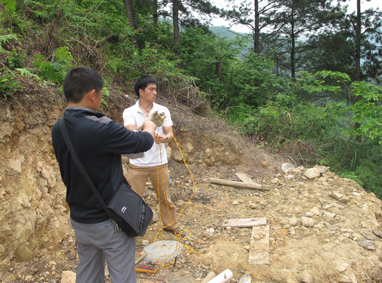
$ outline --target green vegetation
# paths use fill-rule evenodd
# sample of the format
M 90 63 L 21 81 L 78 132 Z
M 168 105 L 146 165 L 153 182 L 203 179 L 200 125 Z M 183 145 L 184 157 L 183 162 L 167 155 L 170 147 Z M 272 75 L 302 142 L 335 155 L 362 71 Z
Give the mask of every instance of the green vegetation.
M 264 142 L 258 146 L 268 145 L 271 150 L 291 156 L 299 165 L 311 166 L 315 164 L 327 165 L 339 175 L 356 180 L 360 185 L 382 197 L 382 78 L 381 11 L 364 11 L 359 19 L 340 6 L 332 6 L 332 1 L 296 1 L 281 8 L 275 1 L 268 11 L 258 15 L 273 27 L 274 32 L 267 33 L 255 27 L 252 1 L 246 1 L 228 11 L 220 11 L 207 0 L 179 1 L 171 13 L 165 6 L 167 2 L 118 0 L 66 0 L 55 2 L 47 0 L 0 0 L 0 95 L 6 99 L 16 97 L 23 87 L 23 81 L 30 80 L 41 85 L 52 84 L 60 86 L 67 71 L 74 66 L 85 65 L 99 70 L 107 84 L 125 85 L 129 90 L 137 78 L 144 74 L 154 75 L 160 82 L 160 94 L 173 101 L 185 103 L 194 109 L 207 104 L 202 110 L 206 115 L 210 110 L 225 119 L 242 134 Z M 217 14 L 253 28 L 253 36 L 228 33 L 221 27 L 209 30 L 205 22 L 192 17 L 189 7 L 194 7 L 205 19 L 211 14 Z M 172 21 L 164 19 L 158 21 L 158 15 L 170 15 L 177 18 Z M 131 6 L 135 13 L 126 15 L 125 3 Z M 352 27 L 360 24 L 362 35 L 357 30 Z M 299 11 L 295 16 L 291 11 Z
M 19 90 L 23 88 L 22 87 L 16 77 L 12 72 L 7 69 L 3 70 L 2 69 L 2 74 L 0 78 L 0 95 L 5 96 L 3 97 L 10 96 L 11 96 Z
M 72 56 L 70 52 L 68 47 L 62 47 L 57 49 L 50 62 L 46 61 L 48 60 L 40 54 L 37 54 L 34 58 L 33 63 L 34 61 L 34 70 L 35 74 L 45 79 L 52 81 L 53 83 L 57 83 L 62 84 L 65 76 L 68 71 L 75 65 L 75 61 Z

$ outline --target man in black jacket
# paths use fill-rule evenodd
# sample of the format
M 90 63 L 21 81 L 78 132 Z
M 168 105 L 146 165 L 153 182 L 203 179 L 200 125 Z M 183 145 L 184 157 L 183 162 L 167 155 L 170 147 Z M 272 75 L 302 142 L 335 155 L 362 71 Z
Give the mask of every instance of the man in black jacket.
M 156 126 L 151 120 L 145 121 L 142 132 L 132 132 L 98 112 L 102 96 L 103 80 L 97 72 L 87 67 L 76 67 L 68 72 L 64 81 L 64 93 L 68 103 L 64 115 L 68 132 L 76 152 L 85 169 L 105 202 L 109 202 L 115 192 L 125 180 L 122 167 L 121 154 L 144 152 L 151 148 L 154 142 L 154 133 Z M 76 283 L 84 282 L 103 283 L 105 258 L 108 264 L 109 272 L 112 283 L 136 283 L 135 262 L 135 238 L 128 238 L 124 232 L 116 232 L 112 222 L 106 213 L 76 166 L 63 138 L 58 121 L 52 128 L 52 141 L 62 178 L 67 190 L 66 200 L 70 208 L 70 215 L 72 226 L 75 232 L 79 262 L 77 268 Z

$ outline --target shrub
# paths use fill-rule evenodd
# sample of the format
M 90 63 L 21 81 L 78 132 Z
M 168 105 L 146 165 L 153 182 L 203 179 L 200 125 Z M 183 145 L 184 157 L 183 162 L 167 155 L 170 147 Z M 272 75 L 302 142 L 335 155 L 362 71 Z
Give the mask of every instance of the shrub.
M 71 54 L 68 47 L 62 47 L 57 49 L 52 59 L 48 63 L 47 59 L 40 54 L 37 54 L 34 58 L 34 70 L 37 75 L 45 79 L 51 80 L 54 84 L 55 83 L 61 84 L 63 81 L 66 74 L 74 65 L 76 63 Z

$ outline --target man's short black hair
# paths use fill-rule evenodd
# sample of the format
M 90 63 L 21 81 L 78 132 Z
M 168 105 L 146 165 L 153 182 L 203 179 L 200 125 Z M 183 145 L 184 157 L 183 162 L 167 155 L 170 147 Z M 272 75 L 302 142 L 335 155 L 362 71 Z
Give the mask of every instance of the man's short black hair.
M 94 70 L 88 67 L 75 67 L 68 72 L 65 77 L 63 85 L 64 93 L 67 102 L 78 103 L 81 101 L 86 93 L 93 89 L 98 93 L 104 86 L 104 82 L 101 76 Z
M 140 89 L 144 90 L 147 86 L 148 84 L 152 83 L 156 84 L 156 85 L 158 89 L 158 82 L 154 77 L 146 75 L 142 76 L 135 82 L 134 87 L 135 92 L 139 99 L 139 91 Z

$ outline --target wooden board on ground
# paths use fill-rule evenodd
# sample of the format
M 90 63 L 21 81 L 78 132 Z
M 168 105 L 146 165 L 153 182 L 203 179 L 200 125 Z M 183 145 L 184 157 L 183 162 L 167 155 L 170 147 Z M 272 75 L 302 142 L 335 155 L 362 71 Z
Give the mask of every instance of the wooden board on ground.
M 248 175 L 242 172 L 238 172 L 237 174 L 236 172 L 236 175 L 242 182 L 247 183 L 255 183 L 255 181 L 251 179 Z
M 144 253 L 136 260 L 135 261 L 135 265 L 136 265 L 145 258 L 148 254 L 146 252 L 142 252 Z
M 255 226 L 252 228 L 252 232 L 250 246 L 249 257 L 248 262 L 251 264 L 255 264 L 259 265 L 266 264 L 270 264 L 269 259 L 269 225 L 265 225 L 267 226 Z
M 223 227 L 251 227 L 255 226 L 266 225 L 267 224 L 266 217 L 259 217 L 259 218 L 239 219 L 227 219 L 223 221 Z
M 267 188 L 263 185 L 258 184 L 253 182 L 249 183 L 239 182 L 227 180 L 212 178 L 210 178 L 210 182 L 216 184 L 231 186 L 236 187 L 252 189 L 263 190 L 269 190 L 269 188 Z

